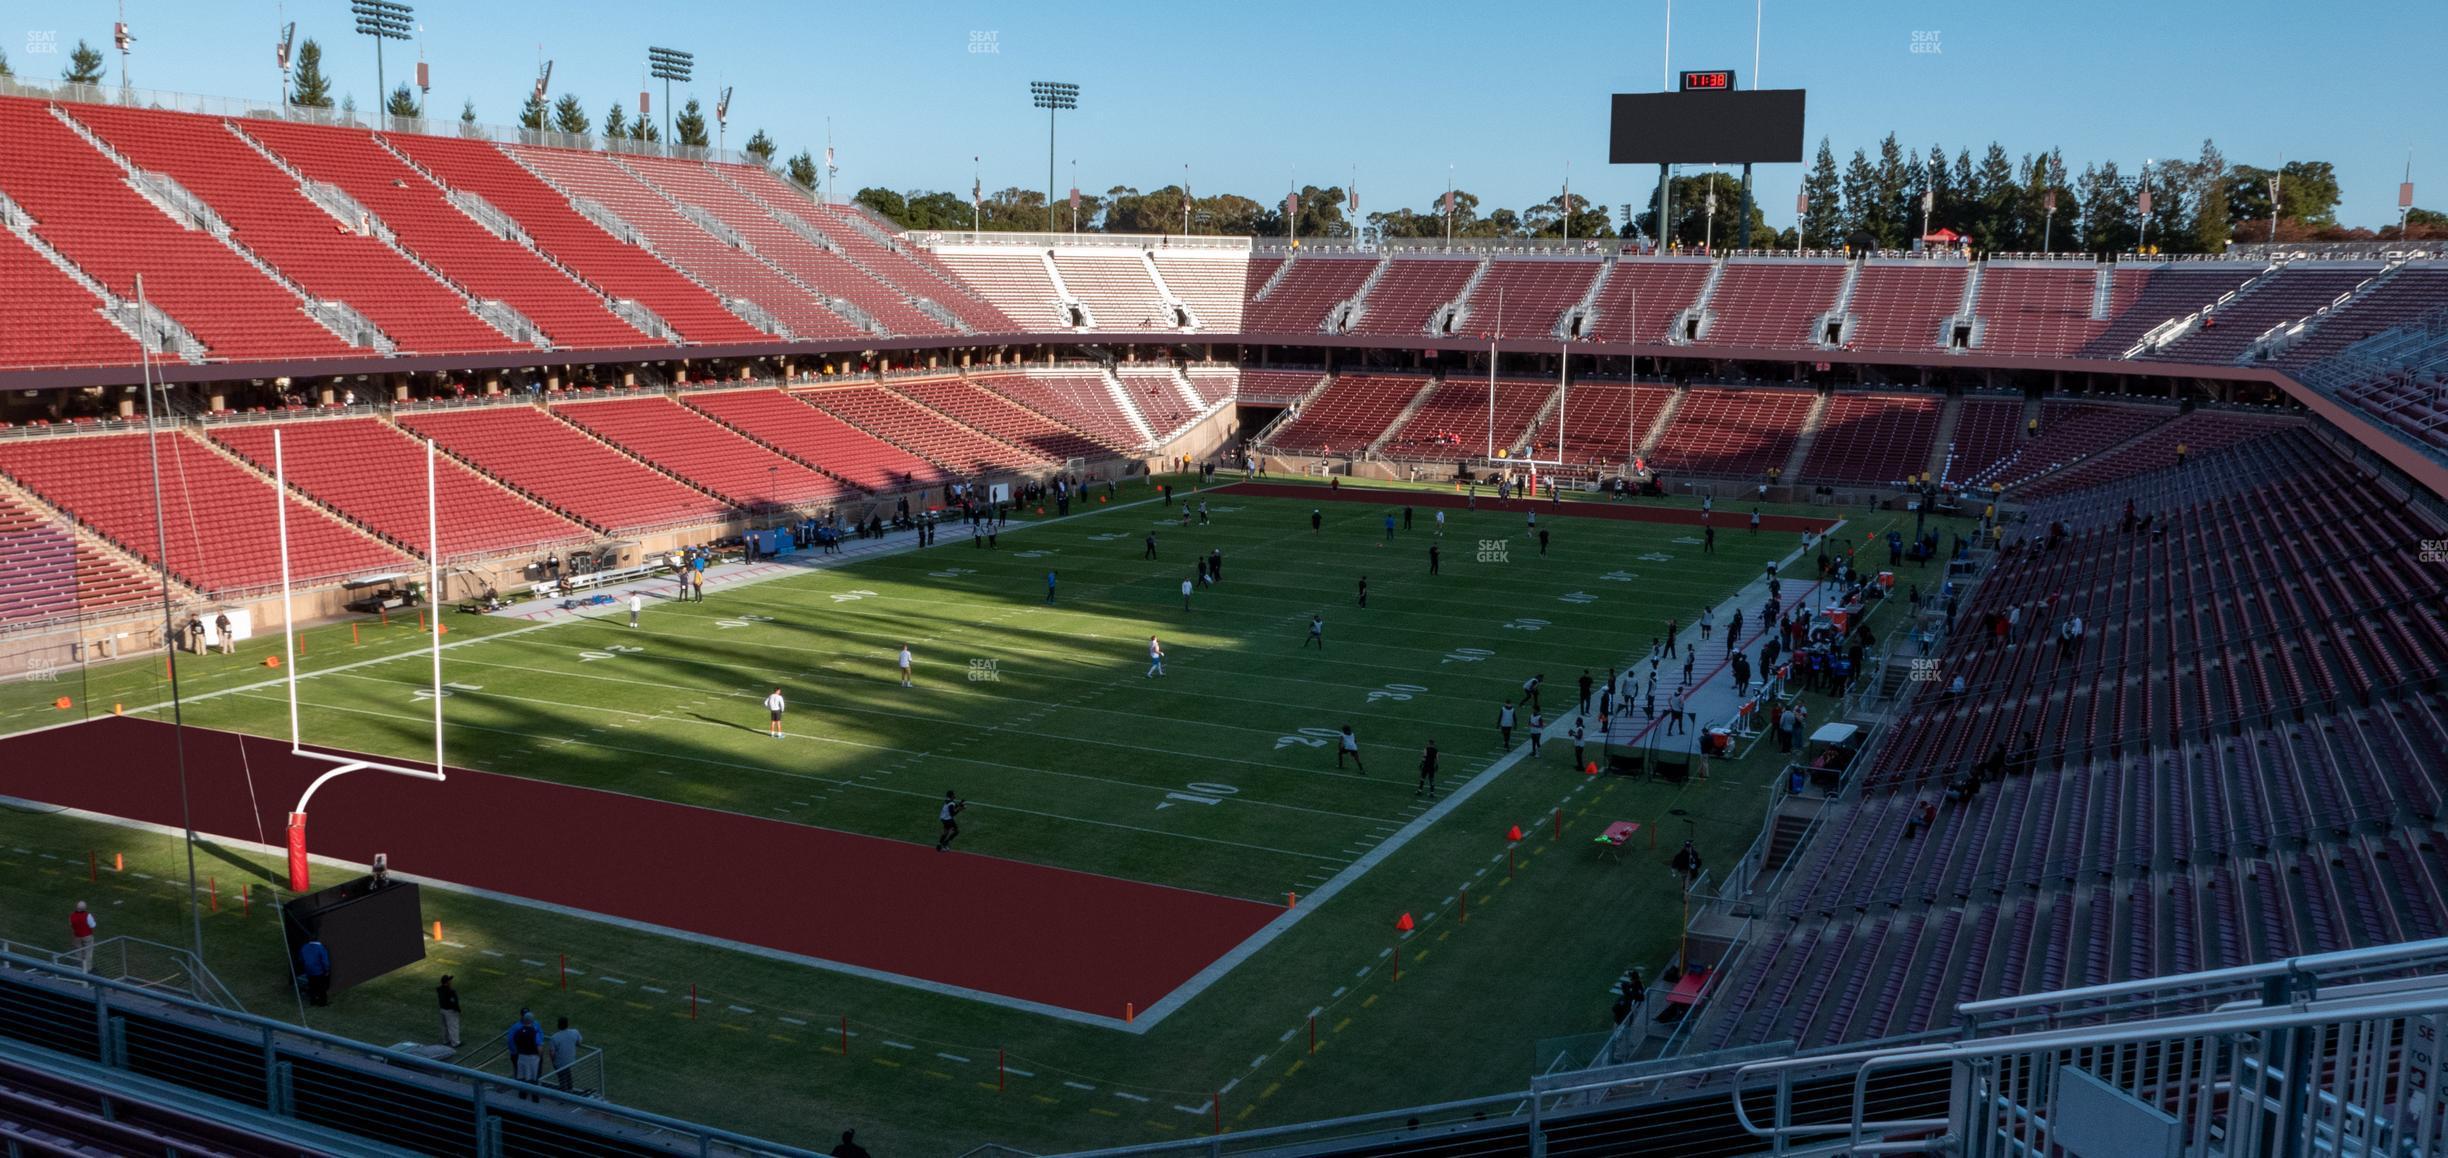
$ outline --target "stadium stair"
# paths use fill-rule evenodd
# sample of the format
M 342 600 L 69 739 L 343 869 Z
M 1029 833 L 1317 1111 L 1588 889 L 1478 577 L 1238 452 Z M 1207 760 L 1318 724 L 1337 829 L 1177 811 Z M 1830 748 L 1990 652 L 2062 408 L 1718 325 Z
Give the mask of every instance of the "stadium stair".
M 1366 453 L 1372 456 L 1380 454 L 1384 446 L 1421 411 L 1431 397 L 1443 386 L 1444 378 L 1439 372 L 1422 380 L 1420 387 L 1402 406 L 1380 435 L 1368 445 Z
M 1946 476 L 1956 430 L 1962 417 L 1964 398 L 1958 394 L 1948 396 L 1943 404 L 1929 454 L 1921 469 L 1932 478 L 1944 481 Z
M 1390 255 L 1377 260 L 1367 275 L 1344 301 L 1328 310 L 1322 327 L 1329 333 L 1355 333 L 1366 318 L 1371 293 L 1388 274 L 1393 265 L 1393 259 Z
M 1787 479 L 1801 480 L 1805 477 L 1803 472 L 1812 448 L 1816 443 L 1833 397 L 1833 391 L 1822 391 L 1817 393 L 1803 419 L 1791 453 L 1781 467 L 1780 476 Z
M 1638 443 L 1639 456 L 1645 458 L 1653 456 L 1659 443 L 1664 437 L 1673 422 L 1680 407 L 1689 394 L 1688 387 L 1676 386 L 1671 388 L 1665 404 L 1645 428 Z

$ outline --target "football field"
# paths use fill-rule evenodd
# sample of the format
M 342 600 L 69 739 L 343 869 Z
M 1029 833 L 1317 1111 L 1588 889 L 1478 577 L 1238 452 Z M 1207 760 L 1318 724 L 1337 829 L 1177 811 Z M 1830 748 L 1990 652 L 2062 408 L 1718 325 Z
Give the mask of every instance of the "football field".
M 1448 510 L 1440 537 L 1429 490 L 1190 493 L 1187 478 L 1169 509 L 1141 485 L 1065 519 L 1016 517 L 991 550 L 949 525 L 936 548 L 875 555 L 670 602 L 668 582 L 650 583 L 639 627 L 624 612 L 537 621 L 452 615 L 442 664 L 452 765 L 898 843 L 927 856 L 1016 862 L 1294 911 L 1204 971 L 1150 1022 L 1069 1023 L 875 975 L 841 976 L 576 918 L 428 891 L 508 962 L 574 952 L 584 970 L 702 982 L 780 1068 L 838 1015 L 856 1080 L 825 1079 L 790 1105 L 732 1101 L 672 1074 L 700 1045 L 653 1000 L 602 1009 L 590 1040 L 623 1046 L 611 1064 L 661 1080 L 622 1099 L 790 1137 L 855 1111 L 881 1124 L 925 1101 L 928 1080 L 984 1096 L 957 1068 L 1006 1051 L 1034 1058 L 1027 1098 L 990 1102 L 956 1136 L 1051 1145 L 1161 1138 L 1219 1115 L 1232 1127 L 1296 1118 L 1305 1106 L 1393 1104 L 1512 1087 L 1531 1069 L 1525 1043 L 1550 1031 L 1599 1031 L 1612 974 L 1672 938 L 1673 896 L 1647 868 L 1589 864 L 1569 839 L 1522 847 L 1522 883 L 1540 879 L 1535 853 L 1561 852 L 1535 904 L 1510 900 L 1505 828 L 1551 824 L 1573 836 L 1619 816 L 1701 839 L 1727 864 L 1757 830 L 1766 760 L 1691 788 L 1581 776 L 1560 740 L 1535 758 L 1499 743 L 1497 711 L 1541 674 L 1548 720 L 1569 717 L 1579 676 L 1630 665 L 1673 618 L 1685 625 L 1801 544 L 1772 508 L 1769 530 L 1745 531 L 1747 511 L 1718 510 L 1712 554 L 1690 504 L 1640 506 L 1673 522 L 1618 518 L 1635 504 L 1535 504 L 1543 546 L 1523 504 Z M 316 628 L 299 663 L 302 725 L 310 744 L 415 758 L 431 756 L 430 673 L 413 626 Z M 726 877 L 742 850 L 698 847 L 667 830 L 598 831 L 556 815 L 531 815 L 539 856 L 641 860 L 668 874 L 746 891 L 766 906 L 819 912 L 837 890 L 892 890 L 853 868 L 798 880 Z M 276 637 L 180 664 L 187 724 L 270 735 L 286 732 L 286 696 L 261 663 Z M 61 722 L 50 696 L 71 695 L 83 710 L 165 718 L 159 668 L 132 663 L 9 691 L 0 731 Z M 1487 897 L 1438 965 L 1428 959 L 1454 928 L 1428 933 L 1399 1002 L 1423 1002 L 1372 1042 L 1358 1010 L 1377 1006 L 1396 915 L 1455 918 L 1458 890 Z M 482 951 L 452 935 L 423 969 L 356 991 L 351 1017 L 394 1018 L 441 962 Z M 1366 1068 L 1298 1082 L 1301 1029 L 1362 1047 Z M 1410 1032 L 1438 1025 L 1486 1028 L 1503 1048 L 1466 1059 L 1420 1052 Z M 933 1067 L 860 1048 L 852 1025 L 876 1040 L 948 1042 Z M 968 803 L 952 853 L 934 854 L 945 791 Z M 949 952 L 994 955 L 992 930 L 948 928 Z M 1438 797 L 1418 791 L 1419 754 L 1433 740 L 1441 753 Z M 769 737 L 762 700 L 778 687 L 789 703 L 784 739 Z M 317 823 L 350 807 L 346 779 L 317 795 Z M 1197 561 L 1218 550 L 1223 578 L 1181 595 Z M 1343 726 L 1356 734 L 1365 769 L 1336 765 Z M 914 687 L 901 687 L 894 656 L 912 650 Z M 1149 637 L 1162 643 L 1165 674 L 1149 675 Z M 1569 927 L 1595 905 L 1619 919 Z M 1306 643 L 1311 616 L 1323 617 L 1324 647 Z M 756 947 L 753 926 L 721 935 Z

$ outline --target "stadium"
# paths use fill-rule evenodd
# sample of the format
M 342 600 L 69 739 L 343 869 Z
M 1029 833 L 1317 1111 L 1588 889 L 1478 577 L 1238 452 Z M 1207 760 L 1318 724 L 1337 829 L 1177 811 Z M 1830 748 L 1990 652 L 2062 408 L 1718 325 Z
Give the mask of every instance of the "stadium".
M 2376 126 L 2206 94 L 2232 48 L 2093 46 L 2079 29 L 1911 8 L 1643 1 L 1602 39 L 1490 30 L 1469 82 L 1437 72 L 1469 34 L 1392 31 L 1380 54 L 1295 30 L 1106 11 L 1094 29 L 988 5 L 928 14 L 485 10 L 447 0 L 167 6 L 31 10 L 0 35 L 0 960 L 0 1134 L 21 1154 L 878 1155 L 2438 1154 L 2439 1034 L 2448 1021 L 2448 218 L 2415 197 L 2439 118 Z M 2149 119 L 2026 86 L 2030 45 L 2066 84 L 2137 74 Z M 2349 4 L 2408 44 L 2448 34 L 2434 11 Z M 2048 142 L 1977 147 L 1999 122 Z M 2308 37 L 2307 77 L 2344 49 Z

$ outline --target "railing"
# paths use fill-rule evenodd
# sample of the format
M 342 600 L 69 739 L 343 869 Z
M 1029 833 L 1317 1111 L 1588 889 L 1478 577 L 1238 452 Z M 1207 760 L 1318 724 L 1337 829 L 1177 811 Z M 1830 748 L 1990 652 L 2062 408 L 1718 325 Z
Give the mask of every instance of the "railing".
M 817 1158 L 817 1153 L 562 1091 L 557 1084 L 526 1082 L 191 1000 L 24 953 L 0 952 L 0 991 L 21 1014 L 0 1024 L 0 1032 L 26 1047 L 67 1054 L 95 1066 L 183 1086 L 204 1097 L 241 1096 L 247 1105 L 277 1116 L 431 1152 L 497 1153 L 499 1136 L 508 1131 L 560 1152 L 632 1152 L 642 1144 L 677 1154 Z M 342 1097 L 292 1099 L 292 1074 L 309 1067 Z
M 2099 1128 L 2147 1131 L 2151 1153 L 2433 1153 L 2441 1118 L 2427 1109 L 2448 1058 L 2429 1046 L 2448 1022 L 2448 940 L 2433 940 L 1961 1005 L 1957 1041 L 1757 1061 L 1737 1067 L 1730 1095 L 1737 1120 L 1775 1153 L 1840 1143 L 1850 1153 L 1942 1152 L 2078 1153 L 2105 1144 Z M 1948 1116 L 1879 1119 L 1872 1102 L 1881 1074 L 1947 1066 L 1954 1087 Z M 1792 1117 L 1794 1080 L 1833 1074 L 1850 1080 L 1850 1111 L 1841 1123 L 1796 1124 Z M 2075 1028 L 2029 1028 L 2114 1014 L 2111 1024 Z M 1752 1117 L 1763 1094 L 1771 1095 L 1768 1122 Z
M 1006 231 L 914 231 L 905 236 L 910 243 L 929 248 L 957 245 L 1010 246 L 1042 249 L 1095 247 L 1151 250 L 1184 249 L 1251 250 L 1254 239 L 1244 236 L 1079 233 Z
M 0 95 L 42 98 L 66 104 L 89 104 L 149 108 L 231 118 L 290 121 L 413 134 L 455 137 L 637 155 L 665 156 L 753 166 L 762 164 L 756 157 L 738 150 L 545 131 L 516 126 L 420 117 L 394 117 L 370 111 L 350 112 L 335 108 L 310 108 L 271 98 L 230 97 L 113 86 L 87 86 L 23 77 L 0 79 Z

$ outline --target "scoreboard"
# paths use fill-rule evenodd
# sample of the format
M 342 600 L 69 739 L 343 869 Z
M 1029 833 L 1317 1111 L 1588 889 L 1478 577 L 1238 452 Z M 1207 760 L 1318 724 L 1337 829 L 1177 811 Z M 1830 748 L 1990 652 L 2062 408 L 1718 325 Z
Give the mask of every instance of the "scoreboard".
M 1737 89 L 1736 76 L 1733 70 L 1684 71 L 1680 75 L 1680 90 L 1685 91 L 1733 91 Z

